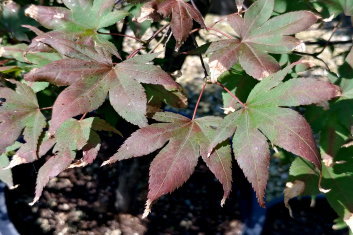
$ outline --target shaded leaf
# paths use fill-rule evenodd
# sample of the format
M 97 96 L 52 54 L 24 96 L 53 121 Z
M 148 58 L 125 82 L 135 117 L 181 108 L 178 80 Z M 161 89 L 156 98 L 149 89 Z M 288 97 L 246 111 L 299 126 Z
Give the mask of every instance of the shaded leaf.
M 24 128 L 24 136 L 26 143 L 22 146 L 17 154 L 26 158 L 35 159 L 37 158 L 38 144 L 38 140 L 46 124 L 46 120 L 40 111 L 37 99 L 35 94 L 31 88 L 24 84 L 13 80 L 9 81 L 17 86 L 15 91 L 9 88 L 0 88 L 0 98 L 2 98 L 0 109 L 0 127 L 1 131 L 0 136 L 1 136 L 0 151 L 1 153 L 5 151 L 5 148 L 14 143 L 21 134 Z

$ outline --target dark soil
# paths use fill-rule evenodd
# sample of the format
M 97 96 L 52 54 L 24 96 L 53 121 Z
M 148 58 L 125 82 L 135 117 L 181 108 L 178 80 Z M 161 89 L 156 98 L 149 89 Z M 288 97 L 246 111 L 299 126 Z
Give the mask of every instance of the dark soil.
M 122 167 L 119 163 L 109 167 L 99 168 L 100 164 L 111 155 L 110 148 L 104 150 L 95 164 L 84 168 L 69 169 L 62 173 L 56 178 L 51 180 L 45 189 L 39 202 L 32 207 L 27 204 L 33 200 L 36 172 L 45 159 L 38 162 L 21 166 L 14 169 L 15 183 L 20 185 L 17 189 L 6 192 L 9 215 L 20 234 L 138 234 L 239 234 L 244 224 L 240 220 L 240 215 L 235 192 L 227 202 L 224 208 L 220 208 L 220 200 L 223 194 L 221 186 L 208 170 L 206 166 L 200 163 L 190 180 L 182 187 L 175 192 L 160 199 L 153 207 L 152 213 L 146 221 L 141 219 L 147 194 L 148 168 L 152 156 L 138 159 L 139 163 L 139 183 L 133 186 L 136 190 L 131 193 L 131 205 L 127 212 L 119 213 L 115 208 L 115 190 L 118 186 L 118 177 Z M 127 168 L 130 164 L 129 160 L 124 163 Z

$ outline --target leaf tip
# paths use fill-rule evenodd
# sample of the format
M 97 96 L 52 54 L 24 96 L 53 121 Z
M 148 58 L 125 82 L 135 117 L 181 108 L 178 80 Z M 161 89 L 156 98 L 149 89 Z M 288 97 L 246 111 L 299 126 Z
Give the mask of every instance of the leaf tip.
M 151 212 L 151 210 L 152 200 L 148 199 L 146 203 L 145 209 L 143 215 L 142 214 L 142 219 L 146 219 L 147 217 Z
M 112 163 L 111 162 L 110 160 L 107 160 L 105 161 L 101 164 L 101 167 L 105 166 Z
M 38 195 L 37 197 L 36 195 L 34 199 L 31 203 L 28 204 L 31 206 L 33 206 L 39 199 Z
M 21 156 L 16 155 L 15 154 L 7 167 L 3 168 L 3 170 L 7 170 L 12 168 L 18 165 L 19 165 L 23 164 L 27 162 L 25 159 L 20 157 Z
M 36 5 L 32 4 L 25 10 L 25 15 L 31 18 L 36 19 L 38 15 L 38 7 Z
M 4 47 L 0 47 L 0 57 L 2 57 L 5 53 L 5 48 Z
M 330 192 L 332 190 L 330 189 L 325 189 L 320 186 L 319 189 L 320 192 L 326 194 Z
M 17 185 L 14 185 L 8 188 L 11 190 L 13 190 L 19 187 L 19 184 L 15 184 Z
M 226 198 L 222 198 L 221 203 L 221 207 L 224 207 L 226 200 Z

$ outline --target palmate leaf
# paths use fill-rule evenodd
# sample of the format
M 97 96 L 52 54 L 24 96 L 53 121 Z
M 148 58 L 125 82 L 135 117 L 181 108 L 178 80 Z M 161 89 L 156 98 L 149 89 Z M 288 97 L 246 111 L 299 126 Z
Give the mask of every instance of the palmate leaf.
M 52 119 L 50 125 L 50 132 L 53 133 L 66 119 L 95 110 L 102 105 L 106 98 L 108 93 L 110 101 L 115 110 L 125 119 L 130 122 L 141 127 L 147 126 L 147 118 L 145 117 L 147 106 L 147 99 L 144 88 L 140 83 L 158 85 L 169 91 L 180 91 L 181 87 L 165 72 L 160 68 L 148 63 L 156 57 L 156 54 L 150 55 L 143 55 L 132 58 L 115 65 L 105 56 L 104 52 L 98 51 L 92 52 L 93 48 L 75 44 L 71 41 L 70 48 L 78 48 L 80 53 L 76 50 L 72 50 L 79 55 L 79 59 L 65 59 L 56 61 L 41 68 L 33 70 L 24 76 L 27 81 L 47 81 L 58 86 L 69 86 L 58 97 L 53 107 Z M 93 50 L 98 50 L 98 46 Z
M 216 128 L 222 119 L 215 117 L 208 117 L 191 120 L 183 116 L 173 113 L 165 112 L 155 114 L 154 119 L 162 123 L 153 124 L 138 130 L 130 136 L 120 148 L 117 153 L 102 165 L 113 163 L 117 161 L 146 155 L 155 151 L 161 148 L 167 143 L 167 145 L 160 151 L 151 164 L 150 169 L 149 189 L 147 205 L 146 204 L 145 217 L 149 213 L 151 204 L 160 197 L 173 191 L 184 183 L 191 176 L 198 161 L 200 155 L 206 164 L 216 177 L 223 185 L 224 193 L 222 201 L 222 206 L 230 192 L 232 179 L 231 164 L 231 157 L 230 146 L 224 143 L 218 146 L 209 158 L 207 155 L 207 149 L 216 132 Z M 142 141 L 145 144 L 141 145 Z
M 158 19 L 158 14 L 164 17 L 171 17 L 171 28 L 178 47 L 188 38 L 193 25 L 193 19 L 202 26 L 200 27 L 205 27 L 202 15 L 198 10 L 184 0 L 152 0 L 144 5 L 142 8 L 142 13 L 140 17 L 139 21 L 146 19 Z
M 1 141 L 0 144 L 0 153 L 3 153 L 7 147 L 11 145 L 16 141 L 23 131 L 24 139 L 26 141 L 17 152 L 16 155 L 23 158 L 26 161 L 32 159 L 37 159 L 38 144 L 38 140 L 43 131 L 43 130 L 46 125 L 46 120 L 39 108 L 36 96 L 33 90 L 26 85 L 20 82 L 12 80 L 8 80 L 17 86 L 15 91 L 9 88 L 0 88 L 0 96 L 1 100 L 0 111 L 0 127 L 1 131 L 0 136 Z
M 206 52 L 210 55 L 210 68 L 212 81 L 215 82 L 220 75 L 229 69 L 235 64 L 239 62 L 243 68 L 248 74 L 257 79 L 261 79 L 279 70 L 280 67 L 277 61 L 267 53 L 282 54 L 291 52 L 296 46 L 300 44 L 300 41 L 291 35 L 307 29 L 317 21 L 317 16 L 308 11 L 302 11 L 290 12 L 270 19 L 274 6 L 274 0 L 258 0 L 247 10 L 243 19 L 237 14 L 228 15 L 227 20 L 237 35 L 234 39 L 229 39 L 213 42 Z
M 269 159 L 270 157 L 266 136 L 271 143 L 310 161 L 320 168 L 321 164 L 320 157 L 309 125 L 303 117 L 295 111 L 284 107 L 292 106 L 307 105 L 328 100 L 337 96 L 340 94 L 339 88 L 331 83 L 313 79 L 306 79 L 302 78 L 292 79 L 286 82 L 282 82 L 286 75 L 295 64 L 288 66 L 284 69 L 268 77 L 254 87 L 247 100 L 245 107 L 231 114 L 227 115 L 221 125 L 217 128 L 217 132 L 208 150 L 210 154 L 213 147 L 222 142 L 233 135 L 233 150 L 238 163 L 255 190 L 260 204 L 264 206 L 264 197 L 268 176 Z
M 98 29 L 106 27 L 114 24 L 127 16 L 129 14 L 124 11 L 113 10 L 115 4 L 115 0 L 94 0 L 93 2 L 89 0 L 64 0 L 63 2 L 67 8 L 63 7 L 52 7 L 31 5 L 26 11 L 26 14 L 40 23 L 40 24 L 49 29 L 67 32 L 86 33 L 95 33 Z
M 52 7 L 31 5 L 26 11 L 26 14 L 37 21 L 46 28 L 54 30 L 47 33 L 42 33 L 36 38 L 32 40 L 32 48 L 35 48 L 39 46 L 43 47 L 41 44 L 50 42 L 49 45 L 57 49 L 54 45 L 58 44 L 58 40 L 63 38 L 86 44 L 88 40 L 93 42 L 92 47 L 99 45 L 118 57 L 120 57 L 116 50 L 115 45 L 105 39 L 105 37 L 96 32 L 100 29 L 112 25 L 124 18 L 129 14 L 124 11 L 113 11 L 115 0 L 94 0 L 93 2 L 90 0 L 65 0 L 63 1 L 67 8 L 61 7 Z M 38 30 L 31 28 L 33 30 L 38 34 Z M 47 42 L 43 41 L 44 38 Z

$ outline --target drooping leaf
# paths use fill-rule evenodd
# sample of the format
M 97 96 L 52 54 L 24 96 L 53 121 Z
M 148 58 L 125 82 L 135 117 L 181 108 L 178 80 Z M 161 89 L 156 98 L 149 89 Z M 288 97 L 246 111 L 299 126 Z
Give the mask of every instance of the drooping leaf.
M 180 91 L 181 87 L 166 73 L 160 68 L 150 64 L 148 62 L 154 59 L 156 55 L 141 55 L 130 59 L 116 65 L 104 59 L 100 60 L 88 59 L 65 59 L 56 61 L 41 68 L 33 70 L 24 76 L 27 81 L 47 81 L 59 86 L 68 86 L 58 97 L 53 107 L 53 113 L 49 132 L 53 133 L 66 119 L 95 110 L 102 105 L 105 100 L 108 93 L 110 101 L 115 110 L 126 120 L 141 127 L 147 125 L 147 118 L 145 117 L 147 106 L 147 99 L 144 88 L 140 83 L 158 85 L 162 86 L 169 91 Z M 85 54 L 91 55 L 90 52 Z
M 290 12 L 270 19 L 274 6 L 274 0 L 258 0 L 247 10 L 243 19 L 237 14 L 228 15 L 227 20 L 237 35 L 234 39 L 229 39 L 213 42 L 206 53 L 210 54 L 210 63 L 211 77 L 212 81 L 217 81 L 217 78 L 235 64 L 239 62 L 247 73 L 257 79 L 261 79 L 273 73 L 278 71 L 280 67 L 277 61 L 267 53 L 282 54 L 290 53 L 296 46 L 300 44 L 300 41 L 294 37 L 289 36 L 304 30 L 308 28 L 317 21 L 317 17 L 312 13 L 308 11 L 302 11 Z
M 32 203 L 33 204 L 38 201 L 42 193 L 43 189 L 50 179 L 56 176 L 69 167 L 81 167 L 92 163 L 96 157 L 100 148 L 100 144 L 101 140 L 95 130 L 100 131 L 104 130 L 111 131 L 117 131 L 99 118 L 88 118 L 83 120 L 69 119 L 67 120 L 60 126 L 55 135 L 55 139 L 53 144 L 55 144 L 53 151 L 54 155 L 41 167 L 38 173 L 35 197 Z M 83 150 L 83 158 L 79 160 L 71 165 L 75 158 L 76 154 L 79 150 Z M 51 143 L 50 142 L 46 144 L 51 147 Z
M 138 157 L 151 153 L 161 148 L 167 143 L 167 145 L 160 151 L 151 164 L 150 169 L 149 190 L 145 216 L 149 213 L 151 204 L 160 197 L 173 191 L 184 183 L 192 175 L 200 155 L 217 179 L 222 183 L 224 190 L 222 205 L 228 196 L 231 189 L 231 183 L 232 179 L 231 170 L 231 161 L 230 148 L 228 144 L 223 144 L 218 146 L 210 157 L 207 156 L 207 148 L 216 133 L 215 127 L 220 123 L 221 119 L 214 117 L 208 117 L 191 120 L 183 116 L 172 113 L 166 112 L 164 113 L 158 113 L 153 117 L 156 121 L 163 122 L 147 126 L 140 129 L 131 135 L 120 148 L 117 153 L 104 163 L 104 165 L 129 158 Z M 143 145 L 140 144 L 143 140 Z
M 0 88 L 0 97 L 2 100 L 0 107 L 0 127 L 1 131 L 0 136 L 1 140 L 0 145 L 0 153 L 4 153 L 5 148 L 13 144 L 21 134 L 24 128 L 24 138 L 26 142 L 17 153 L 17 155 L 21 156 L 25 159 L 37 159 L 38 144 L 38 140 L 43 131 L 43 130 L 46 125 L 46 120 L 39 108 L 37 98 L 32 89 L 26 85 L 17 81 L 11 80 L 9 81 L 17 86 L 15 91 L 9 88 Z
M 202 26 L 200 27 L 205 27 L 204 21 L 202 16 L 200 12 L 190 4 L 183 0 L 166 0 L 162 1 L 158 0 L 153 0 L 147 3 L 146 3 L 142 10 L 142 15 L 139 17 L 143 19 L 158 19 L 157 13 L 165 17 L 171 17 L 171 29 L 179 47 L 188 37 L 193 25 L 193 19 Z
M 245 175 L 252 184 L 256 192 L 260 205 L 264 204 L 263 198 L 268 176 L 269 158 L 269 154 L 267 141 L 265 137 L 270 140 L 271 143 L 310 161 L 320 168 L 321 162 L 312 133 L 310 126 L 302 116 L 295 111 L 286 107 L 304 105 L 321 102 L 335 97 L 340 94 L 338 87 L 328 82 L 312 79 L 304 79 L 302 78 L 292 79 L 286 82 L 282 82 L 286 75 L 295 64 L 293 64 L 265 79 L 254 87 L 250 94 L 244 107 L 233 113 L 226 116 L 222 123 L 218 128 L 217 132 L 209 148 L 209 154 L 214 146 L 230 137 L 234 134 L 233 139 L 233 150 L 238 163 L 243 170 Z

